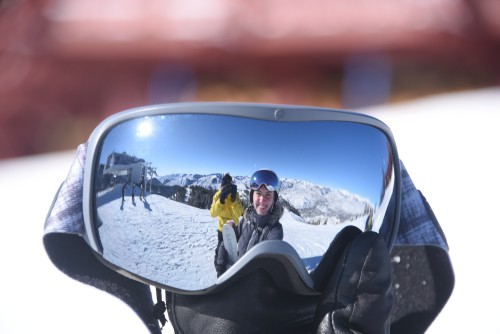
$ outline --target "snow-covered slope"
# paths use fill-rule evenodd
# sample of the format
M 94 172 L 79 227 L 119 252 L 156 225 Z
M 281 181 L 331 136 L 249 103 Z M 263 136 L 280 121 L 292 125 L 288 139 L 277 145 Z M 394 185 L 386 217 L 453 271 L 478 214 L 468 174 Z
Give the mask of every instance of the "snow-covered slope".
M 136 196 L 134 200 L 127 196 L 125 202 L 121 201 L 121 186 L 117 186 L 104 196 L 98 197 L 98 213 L 103 224 L 99 229 L 105 256 L 108 260 L 125 269 L 170 286 L 190 290 L 204 289 L 214 284 L 216 280 L 216 274 L 214 266 L 214 257 L 217 240 L 216 234 L 217 220 L 209 216 L 209 210 L 196 208 L 152 193 L 143 202 Z M 292 245 L 304 261 L 306 268 L 313 269 L 336 234 L 345 224 L 312 225 L 305 223 L 302 218 L 286 210 L 281 221 L 284 229 L 284 240 Z M 356 220 L 349 221 L 349 225 L 355 225 L 363 229 L 367 215 L 360 215 Z

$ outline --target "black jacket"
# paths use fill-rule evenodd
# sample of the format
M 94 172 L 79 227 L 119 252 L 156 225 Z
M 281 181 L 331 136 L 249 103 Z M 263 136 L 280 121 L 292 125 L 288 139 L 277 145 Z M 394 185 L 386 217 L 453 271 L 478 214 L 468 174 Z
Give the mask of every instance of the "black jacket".
M 255 213 L 252 206 L 246 208 L 240 221 L 235 230 L 238 243 L 238 258 L 242 257 L 245 253 L 259 242 L 267 240 L 283 240 L 283 228 L 279 220 L 283 215 L 284 209 L 278 201 L 274 207 L 273 211 L 268 215 L 264 216 L 260 216 Z M 227 253 L 223 243 L 220 243 L 216 264 L 222 266 L 227 265 Z

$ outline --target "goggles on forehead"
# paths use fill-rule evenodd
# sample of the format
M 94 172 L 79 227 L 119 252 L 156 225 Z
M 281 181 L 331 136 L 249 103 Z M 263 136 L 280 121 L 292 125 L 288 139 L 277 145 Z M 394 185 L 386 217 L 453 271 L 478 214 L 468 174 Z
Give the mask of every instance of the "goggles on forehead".
M 277 176 L 273 171 L 264 169 L 256 172 L 251 176 L 250 181 L 250 189 L 254 190 L 258 190 L 263 185 L 270 191 L 279 191 L 280 186 L 280 182 Z
M 46 231 L 56 231 L 55 227 L 73 230 L 87 242 L 97 259 L 118 273 L 156 287 L 178 293 L 197 294 L 211 293 L 252 269 L 273 265 L 269 272 L 272 276 L 278 272 L 275 268 L 283 268 L 286 278 L 282 274 L 276 279 L 300 294 L 316 293 L 310 275 L 319 264 L 339 232 L 350 226 L 381 233 L 390 250 L 396 237 L 400 217 L 401 187 L 400 161 L 391 131 L 383 122 L 365 115 L 330 109 L 296 106 L 241 103 L 181 103 L 142 107 L 121 112 L 106 119 L 95 129 L 73 168 L 71 182 L 67 179 L 49 216 Z M 283 240 L 261 242 L 248 251 L 218 278 L 214 264 L 214 250 L 218 244 L 215 229 L 218 220 L 209 214 L 212 197 L 218 191 L 222 176 L 220 170 L 229 171 L 243 203 L 248 202 L 247 185 L 254 191 L 264 184 L 269 191 L 279 191 L 285 212 L 280 222 L 283 226 Z M 259 133 L 273 133 L 274 146 L 260 148 L 260 156 L 240 154 L 235 160 L 215 154 L 203 144 L 203 139 L 211 138 L 215 127 L 224 127 L 236 133 L 244 133 L 250 129 Z M 271 169 L 255 171 L 254 166 L 265 164 L 288 178 L 280 180 Z M 61 222 L 61 212 L 74 212 L 73 208 L 82 208 L 80 213 Z M 235 152 L 241 147 L 235 139 L 230 148 Z

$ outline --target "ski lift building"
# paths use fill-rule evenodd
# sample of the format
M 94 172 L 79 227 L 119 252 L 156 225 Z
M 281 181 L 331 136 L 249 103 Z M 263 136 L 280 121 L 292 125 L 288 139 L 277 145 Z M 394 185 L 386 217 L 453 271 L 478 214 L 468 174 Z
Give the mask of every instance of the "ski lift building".
M 116 177 L 123 177 L 125 182 L 129 183 L 136 184 L 140 183 L 142 178 L 145 177 L 145 171 L 146 163 L 144 159 L 140 159 L 125 153 L 121 153 L 113 152 L 107 158 L 106 163 L 104 167 L 103 174 L 110 174 Z

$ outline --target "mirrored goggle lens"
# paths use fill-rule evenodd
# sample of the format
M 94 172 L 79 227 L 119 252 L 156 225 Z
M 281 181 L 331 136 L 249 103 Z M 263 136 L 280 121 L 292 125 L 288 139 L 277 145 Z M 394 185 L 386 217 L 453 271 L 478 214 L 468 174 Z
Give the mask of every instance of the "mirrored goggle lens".
M 216 232 L 219 220 L 211 215 L 211 205 L 223 176 L 219 171 L 230 171 L 242 203 L 239 220 L 246 205 L 251 205 L 246 188 L 257 189 L 264 184 L 268 190 L 279 190 L 285 215 L 279 220 L 283 227 L 283 241 L 295 249 L 300 257 L 295 263 L 310 271 L 315 269 L 339 231 L 348 225 L 378 232 L 388 241 L 394 241 L 396 209 L 400 200 L 395 200 L 400 181 L 397 152 L 389 132 L 370 118 L 359 116 L 346 118 L 345 113 L 330 111 L 316 114 L 314 109 L 296 111 L 288 109 L 284 117 L 275 122 L 275 108 L 255 108 L 246 113 L 236 106 L 224 107 L 226 114 L 216 114 L 214 108 L 201 115 L 199 106 L 185 113 L 175 113 L 166 108 L 160 112 L 126 113 L 101 125 L 90 139 L 87 152 L 86 179 L 84 189 L 87 233 L 92 247 L 113 268 L 120 268 L 131 276 L 163 288 L 185 291 L 207 291 L 220 284 L 226 274 L 219 277 L 214 264 L 214 251 L 219 243 Z M 251 129 L 257 133 L 273 133 L 273 145 L 260 145 L 258 154 L 214 154 L 199 138 L 213 138 L 213 128 L 231 129 L 233 133 L 244 133 Z M 241 143 L 234 137 L 230 152 L 236 153 Z M 249 258 L 244 255 L 231 269 L 235 270 Z M 269 172 L 255 173 L 257 166 L 269 166 Z M 276 175 L 287 176 L 279 181 Z
M 279 191 L 279 185 L 280 187 L 279 181 L 277 177 L 273 172 L 264 170 L 259 172 L 253 176 L 250 182 L 250 188 L 253 190 L 257 190 L 263 185 L 270 191 Z

